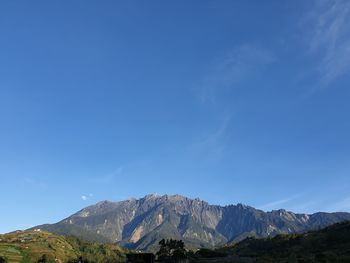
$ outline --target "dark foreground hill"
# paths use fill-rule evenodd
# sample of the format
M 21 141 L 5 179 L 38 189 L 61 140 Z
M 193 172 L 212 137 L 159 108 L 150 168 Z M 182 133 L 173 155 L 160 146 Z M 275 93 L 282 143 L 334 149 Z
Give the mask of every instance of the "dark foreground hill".
M 209 262 L 282 262 L 311 262 L 327 262 L 331 263 L 350 262 L 350 222 L 344 222 L 333 225 L 321 230 L 309 232 L 301 234 L 278 235 L 272 238 L 257 239 L 253 238 L 248 238 L 232 246 L 230 246 L 211 252 L 214 256 L 217 254 L 226 255 L 226 257 L 208 259 L 200 258 L 196 261 Z M 210 250 L 205 253 L 210 256 Z
M 83 209 L 75 214 L 55 224 L 38 226 L 33 229 L 38 228 L 60 234 L 77 236 L 89 240 L 111 242 L 117 242 L 121 245 L 131 249 L 144 250 L 155 250 L 159 241 L 163 238 L 183 239 L 187 247 L 210 247 L 219 246 L 231 242 L 237 242 L 248 236 L 263 237 L 274 236 L 278 234 L 299 233 L 314 229 L 319 229 L 335 223 L 350 219 L 350 213 L 317 213 L 309 215 L 305 214 L 296 214 L 282 209 L 266 212 L 241 204 L 224 206 L 212 205 L 198 199 L 192 199 L 177 195 L 148 195 L 140 199 L 133 199 L 117 202 L 104 201 Z
M 116 245 L 110 244 L 102 244 L 86 242 L 73 237 L 66 237 L 60 236 L 44 231 L 17 231 L 9 234 L 0 235 L 0 258 L 6 262 L 11 263 L 29 263 L 44 262 L 55 263 L 53 262 L 62 263 L 77 262 L 77 259 L 81 256 L 90 263 L 97 262 L 125 262 L 125 250 Z

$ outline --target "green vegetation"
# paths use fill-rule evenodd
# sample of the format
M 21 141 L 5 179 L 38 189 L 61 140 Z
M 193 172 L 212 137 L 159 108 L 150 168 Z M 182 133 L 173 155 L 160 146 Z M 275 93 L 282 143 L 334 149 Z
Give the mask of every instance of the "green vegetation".
M 227 254 L 219 251 L 218 250 L 214 250 L 205 248 L 202 248 L 195 252 L 195 257 L 198 258 L 216 258 L 223 257 L 227 256 Z
M 31 230 L 40 229 L 45 231 L 59 235 L 70 236 L 74 236 L 80 238 L 80 239 L 93 242 L 106 243 L 110 242 L 111 240 L 96 233 L 85 229 L 82 227 L 77 225 L 67 224 L 46 224 L 30 229 Z
M 57 262 L 61 263 L 72 262 L 77 262 L 78 257 L 83 257 L 85 263 L 125 262 L 126 258 L 125 257 L 126 251 L 118 246 L 113 244 L 106 244 L 94 243 L 81 240 L 75 237 L 66 237 L 55 235 L 51 233 L 43 231 L 17 231 L 17 232 L 1 235 L 0 236 L 0 263 L 52 263 Z
M 109 244 L 93 243 L 84 241 L 75 237 L 68 237 L 67 240 L 74 248 L 78 250 L 86 263 L 98 263 L 121 262 L 126 262 L 126 251 L 118 246 L 113 244 Z
M 157 257 L 158 261 L 165 262 L 172 262 L 178 260 L 176 259 L 186 258 L 186 251 L 184 246 L 184 242 L 181 240 L 174 240 L 172 239 L 168 240 L 162 239 L 159 243 L 160 247 L 159 251 L 157 253 Z
M 209 261 L 212 262 L 285 262 L 310 262 L 331 263 L 336 262 L 340 263 L 350 262 L 350 222 L 345 222 L 336 224 L 321 230 L 302 234 L 280 235 L 270 238 L 258 239 L 250 237 L 232 246 L 226 247 L 216 250 L 206 250 L 196 254 L 198 262 L 206 262 L 206 259 L 212 258 L 216 258 L 216 261 Z M 219 252 L 227 257 L 220 259 L 214 255 Z
M 280 235 L 270 238 L 258 239 L 251 236 L 236 244 L 213 250 L 203 248 L 196 251 L 186 251 L 183 240 L 166 239 L 162 239 L 159 243 L 159 249 L 157 255 L 159 262 L 178 262 L 184 260 L 189 260 L 193 262 L 209 263 L 222 262 L 266 262 L 286 263 L 291 262 L 316 262 L 325 263 L 330 262 L 341 263 L 350 262 L 350 222 L 342 222 L 320 230 L 300 234 Z M 126 251 L 115 244 L 107 244 L 88 242 L 75 237 L 65 237 L 42 231 L 19 231 L 0 236 L 0 263 L 76 263 L 78 258 L 82 257 L 85 263 L 95 263 L 126 262 Z

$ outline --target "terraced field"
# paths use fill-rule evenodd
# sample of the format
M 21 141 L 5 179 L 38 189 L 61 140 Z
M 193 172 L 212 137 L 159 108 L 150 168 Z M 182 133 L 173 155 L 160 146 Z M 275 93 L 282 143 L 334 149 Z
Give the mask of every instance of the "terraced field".
M 48 232 L 36 230 L 38 231 L 19 231 L 3 235 L 0 235 L 0 256 L 10 263 L 34 263 L 36 262 L 45 255 L 46 259 L 46 262 L 64 263 L 69 262 L 75 262 L 78 257 L 82 256 L 90 261 L 97 262 L 101 262 L 104 260 L 113 260 L 113 262 L 121 262 L 125 261 L 125 251 L 116 245 L 110 244 L 102 244 L 86 242 L 73 237 L 67 237 L 59 236 Z
M 9 262 L 14 263 L 20 263 L 35 262 L 40 259 L 44 255 L 46 255 L 48 259 L 55 260 L 58 262 L 64 262 L 78 257 L 79 253 L 66 241 L 64 237 L 57 236 L 47 232 L 31 231 L 18 231 L 13 233 L 2 235 L 0 235 L 0 256 L 4 258 Z
M 8 243 L 0 243 L 0 256 L 8 260 L 8 262 L 18 263 L 23 262 L 26 256 L 25 257 L 25 253 L 23 253 L 21 248 L 19 246 L 7 244 Z

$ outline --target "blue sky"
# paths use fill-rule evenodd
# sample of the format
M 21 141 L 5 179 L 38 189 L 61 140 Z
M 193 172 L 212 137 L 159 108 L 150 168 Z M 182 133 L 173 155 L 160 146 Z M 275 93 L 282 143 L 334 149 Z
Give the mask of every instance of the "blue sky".
M 0 232 L 6 232 L 39 224 L 56 222 L 84 207 L 102 200 L 121 200 L 131 197 L 139 198 L 149 193 L 176 194 L 201 198 L 213 204 L 243 203 L 265 210 L 284 208 L 297 212 L 334 211 L 350 211 L 350 73 L 350 1 L 201 1 L 14 1 L 0 2 L 0 197 L 1 203 Z

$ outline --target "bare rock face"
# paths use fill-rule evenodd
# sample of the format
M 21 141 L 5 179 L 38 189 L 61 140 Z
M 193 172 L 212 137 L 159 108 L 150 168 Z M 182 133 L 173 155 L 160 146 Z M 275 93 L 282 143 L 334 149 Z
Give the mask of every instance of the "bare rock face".
M 248 236 L 265 237 L 283 233 L 296 233 L 327 226 L 331 224 L 350 219 L 350 213 L 318 213 L 310 215 L 289 212 L 282 209 L 266 212 L 241 204 L 225 206 L 210 205 L 202 200 L 188 198 L 178 195 L 148 195 L 140 199 L 133 199 L 117 202 L 104 201 L 85 208 L 69 217 L 55 224 L 35 227 L 56 233 L 69 235 L 71 234 L 92 240 L 111 242 L 117 242 L 126 247 L 139 250 L 154 250 L 161 238 L 171 238 L 182 239 L 188 247 L 212 247 L 225 244 L 225 243 L 238 241 Z

